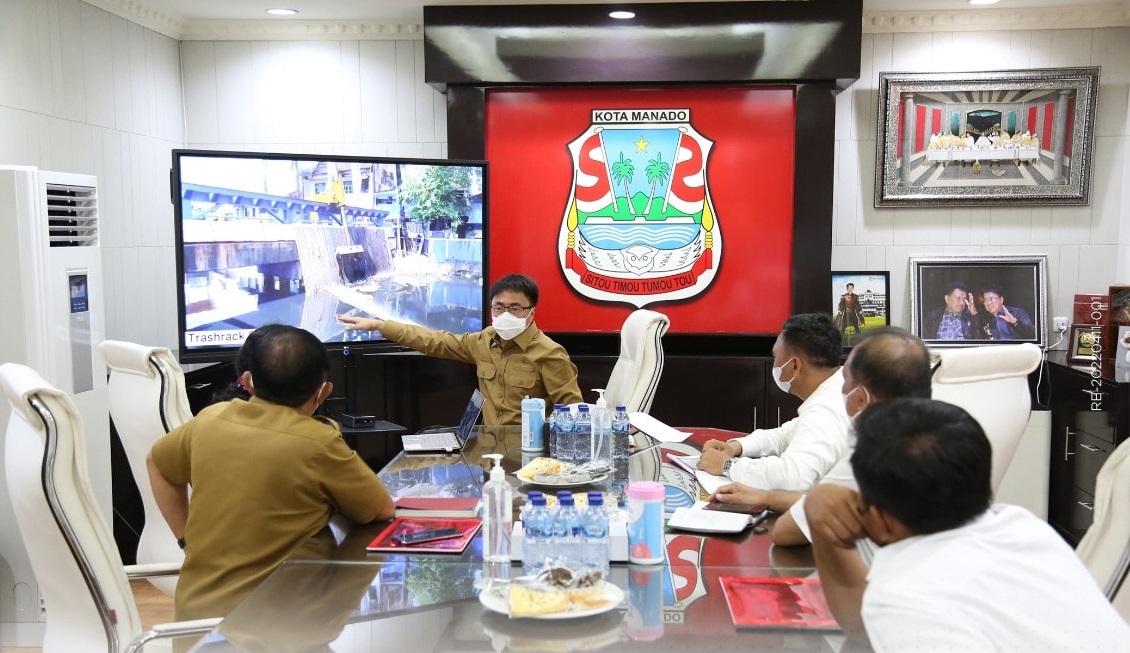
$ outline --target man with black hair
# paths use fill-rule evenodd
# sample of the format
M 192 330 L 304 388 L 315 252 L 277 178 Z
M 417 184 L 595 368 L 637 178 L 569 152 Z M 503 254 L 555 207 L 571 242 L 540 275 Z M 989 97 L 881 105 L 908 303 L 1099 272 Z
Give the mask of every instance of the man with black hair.
M 894 399 L 867 409 L 856 421 L 857 445 L 850 459 L 859 490 L 823 483 L 809 494 L 806 511 L 813 533 L 813 549 L 824 591 L 836 619 L 852 639 L 869 642 L 875 651 L 1130 651 L 1130 627 L 1114 610 L 1074 552 L 1047 524 L 1020 507 L 991 503 L 991 446 L 979 424 L 962 408 L 929 399 Z M 867 535 L 880 546 L 869 570 L 854 549 L 857 540 Z
M 978 337 L 996 340 L 1019 339 L 1035 339 L 1035 327 L 1031 318 L 1023 308 L 1006 305 L 1002 285 L 993 282 L 983 289 L 981 297 L 984 311 L 978 313 L 975 304 L 970 307 L 975 320 L 979 321 L 982 333 Z
M 425 354 L 476 365 L 479 389 L 484 397 L 484 423 L 491 425 L 521 424 L 521 400 L 526 397 L 545 399 L 547 406 L 583 402 L 578 383 L 578 372 L 564 348 L 538 329 L 533 319 L 539 296 L 538 286 L 531 277 L 511 273 L 499 279 L 490 288 L 492 325 L 478 332 L 459 335 L 385 319 L 339 315 L 337 319 L 346 325 L 346 330 L 376 330 L 390 340 Z
M 324 345 L 311 333 L 291 326 L 273 325 L 258 328 L 248 340 L 250 368 L 240 377 L 253 396 L 247 401 L 236 400 L 214 404 L 155 442 L 146 459 L 154 495 L 162 514 L 186 551 L 175 595 L 177 620 L 224 616 L 286 559 L 322 530 L 336 511 L 358 523 L 392 518 L 394 509 L 389 493 L 373 471 L 345 444 L 335 424 L 312 415 L 333 390 L 328 378 L 329 360 Z M 192 487 L 191 503 L 188 498 L 188 485 Z
M 901 397 L 930 397 L 932 376 L 929 353 L 921 339 L 901 328 L 887 326 L 867 331 L 857 342 L 843 368 L 842 400 L 849 419 L 853 418 L 875 403 Z M 715 501 L 750 505 L 765 504 L 773 511 L 781 513 L 771 531 L 773 542 L 779 545 L 807 545 L 810 541 L 809 527 L 804 515 L 805 495 L 800 492 L 766 491 L 734 483 L 718 489 L 710 498 Z M 850 467 L 850 456 L 855 440 L 854 431 L 849 431 L 849 447 L 845 453 L 817 483 L 835 483 L 853 488 L 857 487 Z
M 773 378 L 779 389 L 803 399 L 797 417 L 776 428 L 756 430 L 747 436 L 726 441 L 710 440 L 704 446 L 698 468 L 762 490 L 805 491 L 828 471 L 847 449 L 849 424 L 841 394 L 843 376 L 840 367 L 842 348 L 842 334 L 829 314 L 811 313 L 792 316 L 785 322 L 773 348 Z
M 926 338 L 948 340 L 968 340 L 982 337 L 974 332 L 975 326 L 970 310 L 973 305 L 973 295 L 962 282 L 952 282 L 945 288 L 944 305 L 931 311 L 924 322 L 922 332 Z

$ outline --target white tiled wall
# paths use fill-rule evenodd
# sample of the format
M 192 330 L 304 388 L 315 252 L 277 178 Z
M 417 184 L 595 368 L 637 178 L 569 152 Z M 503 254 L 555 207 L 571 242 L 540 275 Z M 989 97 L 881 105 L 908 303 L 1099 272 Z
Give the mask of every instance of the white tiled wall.
M 916 255 L 1048 254 L 1050 314 L 1067 315 L 1074 292 L 1102 292 L 1112 281 L 1130 279 L 1130 28 L 864 35 L 860 80 L 837 98 L 833 269 L 890 270 L 893 323 L 909 325 L 907 258 Z M 95 174 L 101 181 L 109 337 L 175 346 L 175 294 L 172 214 L 167 178 L 170 148 L 179 147 L 430 157 L 446 157 L 446 98 L 423 82 L 423 48 L 421 40 L 177 42 L 76 0 L 0 0 L 0 162 Z M 874 209 L 872 203 L 878 72 L 954 70 L 1102 65 L 1090 207 Z
M 107 336 L 172 346 L 176 339 L 172 214 L 167 177 L 170 150 L 184 143 L 179 46 L 178 42 L 77 0 L 0 0 L 0 164 L 31 165 L 44 169 L 97 175 L 99 179 L 106 296 Z
M 832 268 L 843 270 L 888 270 L 891 274 L 891 323 L 910 326 L 908 258 L 914 256 L 1041 254 L 1048 255 L 1049 316 L 1070 315 L 1074 293 L 1104 292 L 1113 281 L 1130 281 L 1130 189 L 1130 120 L 1127 110 L 1130 99 L 1130 28 L 917 34 L 865 34 L 863 38 L 860 80 L 837 98 L 835 206 Z M 1092 172 L 1092 203 L 1088 207 L 960 208 L 873 208 L 873 199 L 879 72 L 933 72 L 1101 65 Z

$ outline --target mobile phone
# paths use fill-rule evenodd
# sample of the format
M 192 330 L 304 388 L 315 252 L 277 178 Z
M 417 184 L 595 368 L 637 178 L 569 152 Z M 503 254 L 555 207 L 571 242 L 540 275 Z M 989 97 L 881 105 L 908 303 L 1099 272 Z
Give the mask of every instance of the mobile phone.
M 710 502 L 705 507 L 706 510 L 711 510 L 755 515 L 759 515 L 767 511 L 768 507 L 764 504 L 752 505 L 735 504 L 718 502 Z
M 461 535 L 462 531 L 455 528 L 440 528 L 399 534 L 393 537 L 393 540 L 401 544 L 414 544 L 436 540 L 447 539 Z

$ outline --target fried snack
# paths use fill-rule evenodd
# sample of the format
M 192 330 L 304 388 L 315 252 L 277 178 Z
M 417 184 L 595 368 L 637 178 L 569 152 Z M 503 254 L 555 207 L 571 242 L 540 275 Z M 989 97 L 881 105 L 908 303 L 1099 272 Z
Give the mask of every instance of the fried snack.
M 571 609 L 577 611 L 587 610 L 602 607 L 610 602 L 606 594 L 603 580 L 595 584 L 585 587 L 576 587 L 567 589 L 568 597 L 568 601 Z
M 536 457 L 516 472 L 517 476 L 526 480 L 530 480 L 536 475 L 544 474 L 552 476 L 556 476 L 573 469 L 574 464 L 546 457 Z
M 556 588 L 542 588 L 516 584 L 512 584 L 509 588 L 509 616 L 514 617 L 526 617 L 558 613 L 569 609 L 570 603 L 569 591 Z

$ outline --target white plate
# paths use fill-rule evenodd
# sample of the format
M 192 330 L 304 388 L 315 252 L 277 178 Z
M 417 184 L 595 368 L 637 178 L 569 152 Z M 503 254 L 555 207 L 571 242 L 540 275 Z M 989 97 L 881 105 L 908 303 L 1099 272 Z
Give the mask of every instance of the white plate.
M 569 488 L 582 486 L 600 482 L 605 480 L 610 477 L 610 472 L 593 477 L 586 481 L 572 481 L 562 480 L 551 482 L 535 481 L 532 476 L 528 476 L 515 474 L 515 476 L 524 482 L 530 484 L 547 487 Z
M 581 618 L 605 613 L 617 608 L 622 602 L 624 598 L 624 593 L 622 589 L 611 583 L 605 582 L 604 588 L 607 604 L 594 608 L 539 615 L 533 615 L 521 618 L 548 620 L 557 620 Z M 509 614 L 508 586 L 495 586 L 483 591 L 479 595 L 480 603 L 489 610 L 505 615 Z

